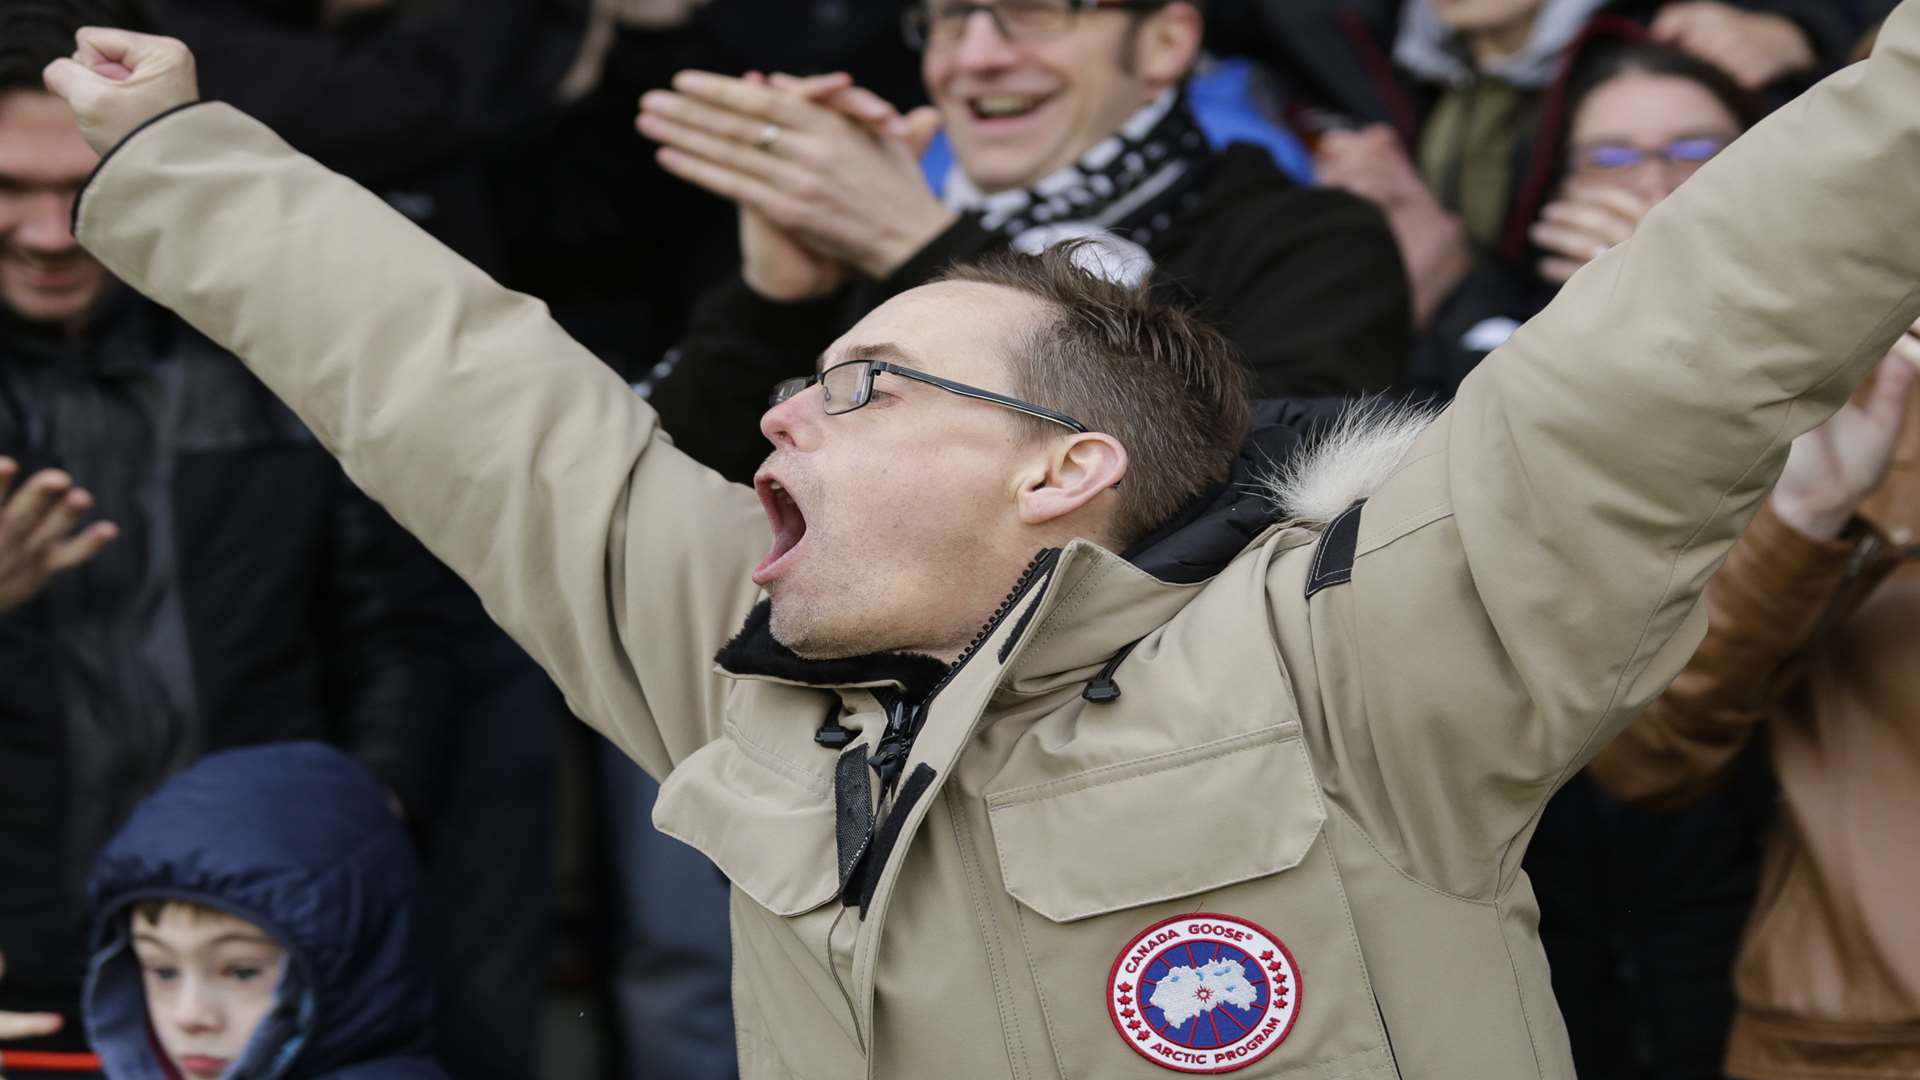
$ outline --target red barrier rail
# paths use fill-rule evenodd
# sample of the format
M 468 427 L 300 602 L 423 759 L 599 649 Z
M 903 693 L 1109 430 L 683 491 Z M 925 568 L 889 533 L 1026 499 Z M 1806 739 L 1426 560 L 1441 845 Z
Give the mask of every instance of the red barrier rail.
M 73 1053 L 0 1050 L 0 1068 L 22 1071 L 99 1073 L 103 1068 L 98 1055 L 87 1053 Z

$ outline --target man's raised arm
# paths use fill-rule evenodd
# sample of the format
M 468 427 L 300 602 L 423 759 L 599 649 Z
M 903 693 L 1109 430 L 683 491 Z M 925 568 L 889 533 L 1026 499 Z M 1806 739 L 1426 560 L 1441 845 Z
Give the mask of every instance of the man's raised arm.
M 1699 593 L 1779 472 L 1791 439 L 1829 417 L 1920 311 L 1920 19 L 1920 3 L 1907 2 L 1890 19 L 1872 60 L 1836 75 L 1756 127 L 1650 213 L 1633 237 L 1577 274 L 1552 304 L 1467 379 L 1452 408 L 1420 438 L 1361 512 L 1351 583 L 1323 590 L 1312 599 L 1312 655 L 1288 654 L 1318 671 L 1326 758 L 1353 775 L 1336 782 L 1351 814 L 1406 871 L 1456 895 L 1498 896 L 1515 881 L 1530 826 L 1550 793 L 1668 683 L 1700 640 Z
M 490 611 L 555 678 L 577 711 L 658 776 L 718 731 L 720 687 L 710 657 L 744 618 L 756 595 L 748 574 L 766 544 L 766 528 L 751 494 L 690 462 L 658 434 L 654 415 L 620 380 L 551 322 L 543 304 L 500 287 L 357 186 L 292 151 L 269 130 L 223 104 L 196 104 L 191 56 L 177 41 L 88 28 L 74 57 L 48 67 L 48 86 L 73 104 L 83 135 L 107 156 L 76 202 L 76 235 L 118 277 L 172 309 L 240 357 L 301 416 L 359 484 L 474 587 Z

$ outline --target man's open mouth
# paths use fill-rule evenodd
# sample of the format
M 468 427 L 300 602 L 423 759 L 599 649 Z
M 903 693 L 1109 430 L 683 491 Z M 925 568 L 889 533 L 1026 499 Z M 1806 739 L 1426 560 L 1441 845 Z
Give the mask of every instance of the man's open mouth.
M 804 538 L 806 531 L 806 519 L 797 502 L 783 484 L 771 476 L 763 474 L 755 478 L 755 489 L 760 498 L 773 534 L 772 543 L 768 553 L 752 574 L 754 584 L 764 587 L 779 576 L 790 556 Z
M 1053 94 L 1033 95 L 998 94 L 967 98 L 967 107 L 973 118 L 986 121 L 994 121 L 1014 119 L 1030 115 L 1052 99 Z

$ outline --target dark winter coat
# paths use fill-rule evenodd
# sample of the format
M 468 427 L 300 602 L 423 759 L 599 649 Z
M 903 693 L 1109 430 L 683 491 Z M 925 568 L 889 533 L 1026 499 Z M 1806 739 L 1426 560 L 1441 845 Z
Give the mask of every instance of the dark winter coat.
M 422 945 L 420 873 L 406 831 L 388 808 L 379 782 L 352 759 L 323 743 L 303 742 L 234 750 L 208 756 L 144 801 L 102 855 L 89 889 L 96 922 L 84 1005 L 92 1041 L 110 1080 L 166 1080 L 168 1073 L 153 1052 L 139 965 L 128 938 L 132 904 L 149 899 L 183 900 L 223 911 L 259 927 L 287 951 L 275 1004 L 227 1075 L 267 1080 L 445 1080 L 428 1053 L 433 993 Z
M 586 0 L 491 0 L 486 2 L 395 6 L 332 26 L 324 25 L 321 0 L 143 0 L 155 27 L 186 42 L 193 50 L 203 95 L 224 100 L 273 126 L 306 154 L 370 187 L 402 212 L 464 255 L 494 270 L 499 265 L 498 233 L 476 163 L 479 152 L 542 123 L 555 111 L 554 90 L 578 51 L 586 20 Z
M 118 524 L 121 535 L 94 561 L 55 580 L 36 598 L 0 618 L 0 946 L 9 966 L 0 997 L 17 1004 L 70 1009 L 77 998 L 85 958 L 83 884 L 100 847 L 141 796 L 209 750 L 288 739 L 325 739 L 350 749 L 420 817 L 434 805 L 453 685 L 446 604 L 450 578 L 386 513 L 358 492 L 303 426 L 234 360 L 163 311 L 126 293 L 110 300 L 83 341 L 52 337 L 0 315 L 0 452 L 19 459 L 25 471 L 62 467 L 95 496 L 98 517 Z
M 1156 265 L 1152 281 L 1158 300 L 1187 307 L 1230 337 L 1251 370 L 1255 397 L 1316 397 L 1387 389 L 1403 376 L 1410 345 L 1410 301 L 1395 243 L 1377 209 L 1345 192 L 1300 187 L 1279 170 L 1265 151 L 1235 143 L 1213 158 L 1200 204 L 1146 246 Z M 737 481 L 748 479 L 768 449 L 757 428 L 773 382 L 811 371 L 813 358 L 841 332 L 894 295 L 927 283 L 954 261 L 1004 248 L 1005 237 L 982 227 L 975 215 L 965 215 L 884 281 L 863 280 L 835 298 L 809 303 L 776 303 L 757 296 L 736 276 L 702 298 L 668 374 L 649 385 L 650 398 L 678 447 Z

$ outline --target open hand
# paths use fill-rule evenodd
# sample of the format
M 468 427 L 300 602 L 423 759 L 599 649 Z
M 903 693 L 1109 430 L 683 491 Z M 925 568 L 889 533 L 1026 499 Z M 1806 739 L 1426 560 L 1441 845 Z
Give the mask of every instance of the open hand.
M 1912 390 L 1920 378 L 1920 322 L 1897 342 L 1876 370 L 1872 387 L 1858 403 L 1849 403 L 1824 424 L 1796 438 L 1771 498 L 1775 514 L 1794 529 L 1818 541 L 1837 538 L 1863 501 L 1883 482 L 1896 449 Z
M 875 133 L 867 123 L 849 118 L 838 109 L 755 80 L 688 71 L 675 76 L 672 91 L 654 90 L 643 96 L 637 125 L 642 133 L 662 143 L 658 159 L 667 171 L 750 210 L 815 253 L 841 262 L 877 279 L 890 274 L 952 223 L 956 215 L 941 204 L 921 177 L 916 149 L 903 137 Z
M 94 506 L 91 494 L 75 486 L 70 476 L 57 470 L 40 470 L 9 498 L 9 491 L 20 470 L 17 462 L 0 456 L 0 615 L 20 606 L 39 594 L 53 577 L 87 563 L 117 536 L 117 526 L 102 521 L 80 528 L 80 519 Z
M 143 124 L 169 110 L 197 99 L 198 89 L 192 54 L 185 45 L 174 39 L 109 28 L 89 27 L 78 30 L 75 56 L 56 60 L 46 68 L 43 76 L 49 90 L 68 102 L 74 111 L 81 133 L 96 152 L 104 155 Z
M 1716 0 L 1686 0 L 1661 7 L 1650 28 L 1655 41 L 1683 49 L 1723 69 L 1748 91 L 1758 91 L 1781 78 L 1813 67 L 1818 60 L 1804 32 L 1790 18 L 1769 12 L 1747 11 Z
M 1569 187 L 1559 198 L 1543 207 L 1541 218 L 1530 227 L 1529 236 L 1544 254 L 1537 267 L 1541 277 L 1555 284 L 1564 284 L 1583 266 L 1630 237 L 1652 205 L 1639 195 L 1612 184 L 1591 183 Z
M 42 1036 L 56 1033 L 61 1028 L 63 1021 L 61 1015 L 50 1013 L 20 1013 L 0 1011 L 0 1041 L 16 1040 Z M 4 956 L 0 954 L 0 975 L 4 975 Z

